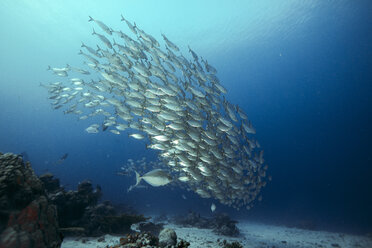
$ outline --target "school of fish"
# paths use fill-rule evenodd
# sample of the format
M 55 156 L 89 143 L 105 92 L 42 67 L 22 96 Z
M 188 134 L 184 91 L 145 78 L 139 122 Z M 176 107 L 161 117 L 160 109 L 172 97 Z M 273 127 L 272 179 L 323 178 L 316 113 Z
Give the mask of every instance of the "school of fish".
M 213 198 L 226 205 L 239 209 L 243 207 L 250 209 L 253 205 L 255 199 L 261 200 L 260 192 L 270 178 L 267 174 L 268 166 L 264 164 L 263 151 L 254 137 L 256 132 L 243 109 L 229 102 L 225 97 L 227 91 L 218 78 L 216 69 L 189 47 L 190 59 L 181 53 L 181 49 L 162 33 L 164 49 L 158 41 L 122 16 L 123 25 L 128 27 L 128 33 L 113 30 L 101 21 L 89 17 L 89 21 L 101 29 L 93 29 L 93 35 L 100 41 L 96 49 L 83 43 L 79 53 L 85 60 L 86 70 L 68 65 L 62 68 L 47 67 L 51 72 L 60 77 L 60 81 L 41 86 L 47 88 L 53 109 L 63 109 L 65 114 L 77 115 L 80 121 L 100 115 L 103 122 L 91 124 L 85 131 L 92 134 L 107 130 L 117 136 L 125 131 L 134 139 L 145 140 L 147 148 L 157 150 L 159 158 L 168 168 L 174 178 L 185 185 L 203 198 Z M 89 81 L 81 79 L 94 72 L 98 74 L 99 79 Z M 80 75 L 80 77 L 69 77 L 71 73 Z

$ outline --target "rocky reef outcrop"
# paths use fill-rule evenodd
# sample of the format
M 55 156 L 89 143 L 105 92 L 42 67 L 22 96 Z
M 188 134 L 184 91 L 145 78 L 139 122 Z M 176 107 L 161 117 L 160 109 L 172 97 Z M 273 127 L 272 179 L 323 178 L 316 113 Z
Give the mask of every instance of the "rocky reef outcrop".
M 48 196 L 51 202 L 56 205 L 58 210 L 59 222 L 61 229 L 65 235 L 75 235 L 96 236 L 100 236 L 104 234 L 120 234 L 132 232 L 130 228 L 132 224 L 139 223 L 147 220 L 147 218 L 142 215 L 132 213 L 126 213 L 118 212 L 112 204 L 108 201 L 98 203 L 102 195 L 101 187 L 98 185 L 94 188 L 91 182 L 87 180 L 80 183 L 75 191 L 71 190 L 67 191 L 62 187 L 60 185 L 59 180 L 49 173 L 39 176 L 44 185 Z
M 175 216 L 172 220 L 175 224 L 187 227 L 195 227 L 200 228 L 211 229 L 217 234 L 221 235 L 234 237 L 239 236 L 240 232 L 236 225 L 237 221 L 231 220 L 229 216 L 223 213 L 217 214 L 210 218 L 204 217 L 197 213 L 193 212 L 189 212 L 186 216 Z
M 9 153 L 4 154 L 0 153 L 0 248 L 57 248 L 61 246 L 63 237 L 62 232 L 66 235 L 91 236 L 100 236 L 104 234 L 127 234 L 116 247 L 169 247 L 186 248 L 191 244 L 181 239 L 177 244 L 177 236 L 173 229 L 163 229 L 163 224 L 155 224 L 151 222 L 145 222 L 148 218 L 131 212 L 127 213 L 120 212 L 108 201 L 98 203 L 102 195 L 101 186 L 93 187 L 90 181 L 84 181 L 79 184 L 76 191 L 67 191 L 60 186 L 59 179 L 48 173 L 37 178 L 29 162 L 24 163 L 21 156 Z M 139 233 L 134 233 L 131 229 L 132 224 L 138 224 Z
M 60 247 L 62 240 L 58 225 L 57 210 L 55 206 L 47 200 L 43 184 L 35 174 L 28 162 L 24 163 L 21 156 L 9 153 L 0 154 L 0 248 L 21 248 L 44 247 L 49 248 Z
M 96 205 L 98 201 L 102 194 L 101 192 L 101 188 L 98 184 L 94 190 L 91 182 L 87 180 L 80 183 L 76 191 L 71 190 L 67 191 L 62 187 L 60 186 L 59 179 L 54 177 L 52 174 L 48 173 L 47 174 L 41 175 L 40 178 L 44 185 L 48 196 L 51 202 L 57 206 L 59 219 L 59 223 L 61 227 L 67 227 L 76 226 L 80 223 L 80 219 L 83 217 L 86 212 L 87 208 Z
M 4 154 L 0 153 L 0 248 L 16 247 L 45 247 L 52 248 L 61 246 L 63 235 L 98 236 L 105 234 L 123 234 L 133 232 L 130 228 L 132 224 L 146 221 L 148 218 L 131 212 L 127 213 L 120 212 L 109 202 L 98 203 L 102 195 L 102 190 L 98 184 L 94 189 L 91 182 L 86 180 L 80 183 L 76 190 L 66 191 L 60 184 L 59 179 L 54 177 L 51 173 L 47 173 L 37 178 L 29 162 L 24 163 L 21 156 L 9 153 Z

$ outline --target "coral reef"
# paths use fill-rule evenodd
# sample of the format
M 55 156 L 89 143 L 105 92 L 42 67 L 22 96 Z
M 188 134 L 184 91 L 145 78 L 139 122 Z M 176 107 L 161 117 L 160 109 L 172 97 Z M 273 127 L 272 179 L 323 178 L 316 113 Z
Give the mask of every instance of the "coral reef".
M 39 178 L 42 182 L 44 185 L 45 190 L 48 192 L 54 192 L 60 189 L 60 184 L 59 179 L 54 177 L 52 173 L 46 173 L 42 175 Z
M 48 201 L 42 182 L 36 176 L 29 163 L 24 164 L 22 157 L 11 153 L 0 154 L 0 244 L 0 248 L 13 247 L 11 248 L 24 247 L 44 247 L 48 248 L 61 247 L 62 238 L 58 228 L 57 211 L 55 206 Z
M 108 233 L 113 234 L 117 234 L 130 233 L 131 229 L 130 228 L 132 224 L 142 222 L 148 219 L 142 215 L 123 214 L 115 215 L 95 215 L 93 214 L 91 218 L 83 218 L 82 223 L 86 230 L 86 234 L 90 236 L 99 236 Z
M 59 219 L 59 223 L 61 227 L 66 227 L 77 226 L 79 221 L 83 216 L 85 212 L 87 207 L 95 205 L 98 201 L 102 194 L 101 192 L 101 188 L 98 184 L 94 191 L 90 181 L 84 181 L 79 184 L 76 192 L 71 190 L 66 192 L 59 184 L 59 180 L 55 178 L 49 173 L 41 176 L 40 177 L 46 188 L 49 199 L 57 206 Z
M 212 229 L 216 234 L 235 237 L 240 234 L 239 230 L 236 226 L 237 221 L 231 220 L 227 214 L 220 213 L 222 214 L 217 214 L 210 218 L 203 217 L 198 214 L 194 212 L 190 212 L 185 216 L 177 216 L 172 220 L 175 224 L 188 227 L 195 227 L 199 228 Z
M 98 184 L 94 190 L 91 182 L 87 180 L 84 181 L 79 184 L 76 192 L 71 190 L 66 192 L 64 188 L 60 187 L 58 178 L 54 178 L 52 174 L 48 173 L 40 176 L 47 190 L 48 196 L 53 203 L 57 206 L 60 226 L 62 227 L 61 231 L 66 235 L 73 235 L 77 233 L 81 234 L 82 233 L 87 236 L 100 236 L 104 234 L 117 234 L 130 233 L 132 224 L 142 222 L 148 220 L 144 216 L 132 213 L 119 213 L 109 201 L 97 204 L 102 195 L 102 190 Z

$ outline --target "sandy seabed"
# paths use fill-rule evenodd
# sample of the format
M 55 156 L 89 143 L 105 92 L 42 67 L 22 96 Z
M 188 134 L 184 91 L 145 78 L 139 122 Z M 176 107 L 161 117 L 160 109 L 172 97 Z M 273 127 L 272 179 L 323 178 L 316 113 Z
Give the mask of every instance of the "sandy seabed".
M 168 224 L 163 227 L 175 229 L 178 239 L 183 239 L 191 243 L 190 248 L 215 248 L 222 247 L 218 244 L 225 239 L 229 242 L 236 241 L 240 242 L 245 248 L 372 248 L 372 239 L 364 236 L 353 235 L 323 231 L 312 231 L 294 228 L 290 228 L 281 226 L 275 226 L 249 222 L 243 222 L 236 224 L 241 232 L 241 236 L 237 238 L 231 238 L 214 234 L 211 229 L 201 229 L 180 227 L 172 224 Z M 97 242 L 98 238 L 85 238 L 86 242 L 82 244 L 82 238 L 67 237 L 62 244 L 62 248 L 104 248 L 107 246 L 118 244 L 120 236 L 105 235 L 105 242 Z

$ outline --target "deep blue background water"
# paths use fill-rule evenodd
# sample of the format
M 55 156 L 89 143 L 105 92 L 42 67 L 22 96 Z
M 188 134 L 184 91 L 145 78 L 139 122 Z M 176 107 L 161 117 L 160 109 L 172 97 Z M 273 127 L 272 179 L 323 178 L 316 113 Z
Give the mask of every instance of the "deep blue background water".
M 143 142 L 130 139 L 125 135 L 117 136 L 108 133 L 88 134 L 83 130 L 95 121 L 77 121 L 75 117 L 51 110 L 46 90 L 38 86 L 40 82 L 51 82 L 60 80 L 45 70 L 48 65 L 61 67 L 68 63 L 75 66 L 82 65 L 82 58 L 77 55 L 82 40 L 93 47 L 98 42 L 91 34 L 92 24 L 87 22 L 89 14 L 113 28 L 128 32 L 127 27 L 119 21 L 121 12 L 140 27 L 161 41 L 161 31 L 183 49 L 183 53 L 190 57 L 186 49 L 188 44 L 198 53 L 218 69 L 218 76 L 228 90 L 228 99 L 244 108 L 257 130 L 257 138 L 265 151 L 265 158 L 273 179 L 263 191 L 263 200 L 250 211 L 237 211 L 217 204 L 217 211 L 226 211 L 237 218 L 287 224 L 312 221 L 323 228 L 353 232 L 367 232 L 372 230 L 372 128 L 372 62 L 371 1 L 248 1 L 194 1 L 165 1 L 109 1 L 105 3 L 82 1 L 9 1 L 0 1 L 0 152 L 27 152 L 37 173 L 54 172 L 68 188 L 75 188 L 78 182 L 87 178 L 102 186 L 105 198 L 115 202 L 126 202 L 147 213 L 182 213 L 191 209 L 210 215 L 211 199 L 207 200 L 179 189 L 159 188 L 139 189 L 128 194 L 126 190 L 134 181 L 134 177 L 119 177 L 114 174 L 129 158 L 139 159 L 145 156 L 147 160 L 156 159 L 156 153 L 146 150 Z M 56 166 L 52 164 L 66 152 L 70 155 L 63 164 Z M 181 194 L 187 195 L 187 200 L 182 199 Z

